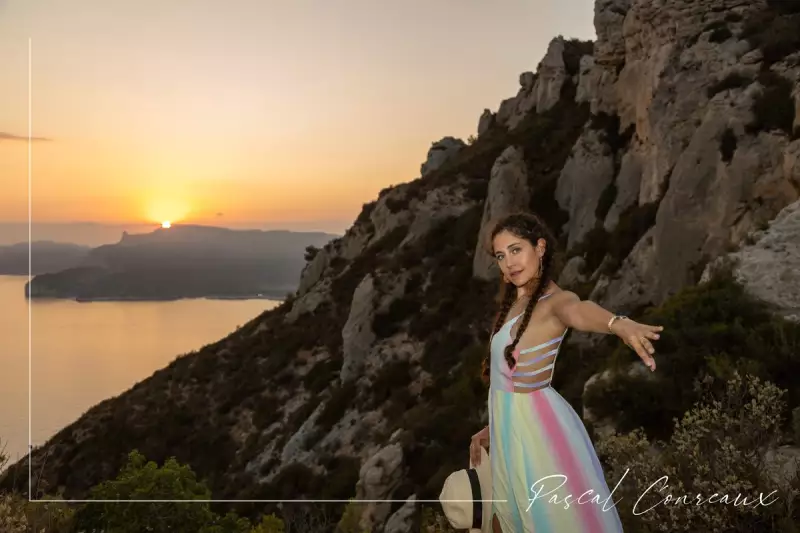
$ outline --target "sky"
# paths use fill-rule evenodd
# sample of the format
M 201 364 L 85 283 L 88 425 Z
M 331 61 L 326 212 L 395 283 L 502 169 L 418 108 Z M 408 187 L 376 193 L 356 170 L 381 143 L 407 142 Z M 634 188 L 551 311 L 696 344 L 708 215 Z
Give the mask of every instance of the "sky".
M 29 107 L 33 140 L 30 146 L 31 201 L 33 222 L 94 222 L 106 224 L 197 223 L 232 227 L 256 224 L 342 233 L 382 188 L 416 179 L 431 143 L 449 134 L 464 139 L 475 132 L 484 107 L 496 111 L 501 101 L 517 93 L 521 71 L 534 71 L 554 36 L 594 39 L 593 0 L 312 0 L 272 1 L 134 0 L 0 0 L 0 197 L 0 222 L 28 222 L 28 151 Z

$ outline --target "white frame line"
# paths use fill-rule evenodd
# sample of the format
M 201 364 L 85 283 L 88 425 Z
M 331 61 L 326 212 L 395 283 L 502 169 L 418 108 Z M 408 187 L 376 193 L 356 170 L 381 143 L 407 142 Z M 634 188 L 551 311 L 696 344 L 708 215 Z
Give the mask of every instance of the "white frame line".
M 178 500 L 96 500 L 78 499 L 66 500 L 32 499 L 32 454 L 33 450 L 32 439 L 32 300 L 30 294 L 26 294 L 28 302 L 28 428 L 29 441 L 28 446 L 28 502 L 46 502 L 57 501 L 68 503 L 177 503 L 185 502 L 190 503 L 351 503 L 392 503 L 396 502 L 407 503 L 408 499 L 362 500 L 351 499 L 339 500 L 307 500 L 303 499 L 279 500 L 226 499 Z M 28 190 L 28 291 L 32 293 L 32 171 L 32 37 L 28 38 L 28 151 L 27 168 Z M 413 503 L 467 502 L 474 503 L 475 500 L 437 500 L 413 500 Z M 480 500 L 490 502 L 505 502 L 508 500 Z

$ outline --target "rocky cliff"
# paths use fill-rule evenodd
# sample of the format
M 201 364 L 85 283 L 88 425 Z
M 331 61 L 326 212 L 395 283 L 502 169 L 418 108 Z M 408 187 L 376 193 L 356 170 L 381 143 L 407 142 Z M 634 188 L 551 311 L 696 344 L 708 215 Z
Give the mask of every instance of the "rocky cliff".
M 406 504 L 370 503 L 361 522 L 376 531 L 410 531 L 415 500 L 435 498 L 447 473 L 464 466 L 468 437 L 485 423 L 485 391 L 478 377 L 479 362 L 485 353 L 499 279 L 479 240 L 490 219 L 514 209 L 530 209 L 542 215 L 558 233 L 565 256 L 560 284 L 617 312 L 636 313 L 699 281 L 711 262 L 736 251 L 767 268 L 775 262 L 798 261 L 797 250 L 764 255 L 769 242 L 797 246 L 796 202 L 800 193 L 800 39 L 798 11 L 787 2 L 760 0 L 598 0 L 595 9 L 596 43 L 554 39 L 535 71 L 521 74 L 519 93 L 480 115 L 475 142 L 446 138 L 433 144 L 418 179 L 386 189 L 364 208 L 345 235 L 326 244 L 305 266 L 296 295 L 224 339 L 182 357 L 123 394 L 99 404 L 33 454 L 34 467 L 52 490 L 62 485 L 70 497 L 82 496 L 91 485 L 114 475 L 128 450 L 135 447 L 157 462 L 172 454 L 209 479 L 216 498 L 343 498 L 408 500 Z M 585 381 L 604 364 L 580 355 L 594 339 L 573 333 L 559 360 L 561 365 L 581 364 L 556 375 L 554 386 L 579 409 Z M 797 291 L 758 289 L 759 269 L 742 266 L 741 278 L 791 317 L 800 307 Z M 760 234 L 785 207 L 788 214 L 776 223 L 783 237 L 771 239 Z M 792 277 L 775 274 L 774 283 L 790 284 Z

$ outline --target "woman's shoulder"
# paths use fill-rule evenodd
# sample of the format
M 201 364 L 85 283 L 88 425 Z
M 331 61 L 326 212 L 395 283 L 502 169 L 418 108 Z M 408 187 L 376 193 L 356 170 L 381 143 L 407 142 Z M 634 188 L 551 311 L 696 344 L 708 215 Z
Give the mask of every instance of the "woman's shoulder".
M 581 300 L 575 292 L 559 287 L 555 282 L 551 282 L 548 286 L 545 292 L 546 297 L 543 302 L 547 302 L 551 305 L 555 302 L 562 302 L 572 300 Z
M 555 289 L 550 290 L 551 295 L 542 302 L 547 311 L 547 314 L 552 318 L 560 321 L 557 313 L 560 307 L 581 301 L 581 298 L 573 291 L 562 289 L 556 286 Z

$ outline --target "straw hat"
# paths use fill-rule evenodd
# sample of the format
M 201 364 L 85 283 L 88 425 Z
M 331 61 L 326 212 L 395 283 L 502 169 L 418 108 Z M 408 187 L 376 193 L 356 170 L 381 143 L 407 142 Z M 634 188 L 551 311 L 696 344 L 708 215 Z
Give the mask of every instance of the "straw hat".
M 489 533 L 491 529 L 492 492 L 491 487 L 491 470 L 490 459 L 485 448 L 480 446 L 481 460 L 479 465 L 475 467 L 470 459 L 470 469 L 461 469 L 450 474 L 446 479 L 439 497 L 445 517 L 455 529 L 468 529 L 470 533 Z

